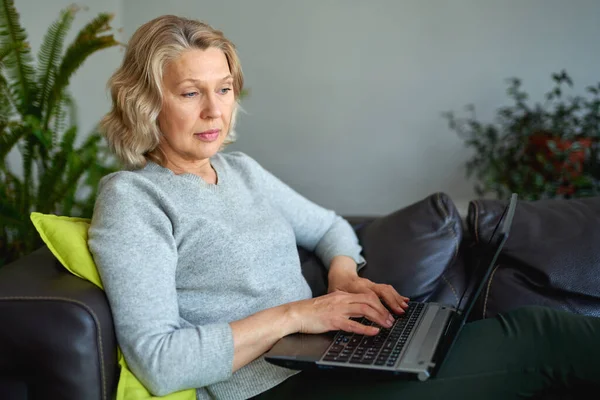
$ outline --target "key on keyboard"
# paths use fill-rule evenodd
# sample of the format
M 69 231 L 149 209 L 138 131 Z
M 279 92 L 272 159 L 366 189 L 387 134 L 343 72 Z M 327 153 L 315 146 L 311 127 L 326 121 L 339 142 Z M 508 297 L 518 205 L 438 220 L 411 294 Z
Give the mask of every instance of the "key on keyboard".
M 410 302 L 409 307 L 404 315 L 395 315 L 395 324 L 390 328 L 380 327 L 380 332 L 374 336 L 367 336 L 341 331 L 337 333 L 332 344 L 323 358 L 324 361 L 338 362 L 343 363 L 392 367 L 397 361 L 411 332 L 414 328 L 416 322 L 424 307 L 424 303 Z M 364 318 L 351 318 L 367 326 L 377 325 L 363 317 Z

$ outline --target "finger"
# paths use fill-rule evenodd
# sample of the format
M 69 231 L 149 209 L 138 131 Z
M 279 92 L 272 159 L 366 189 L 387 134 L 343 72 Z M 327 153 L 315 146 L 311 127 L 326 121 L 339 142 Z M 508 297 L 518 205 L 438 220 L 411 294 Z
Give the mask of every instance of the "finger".
M 363 297 L 359 298 L 359 301 L 369 304 L 373 308 L 380 314 L 384 321 L 387 320 L 393 321 L 393 317 L 389 310 L 381 301 L 379 295 L 374 291 L 372 290 L 368 293 L 362 294 Z
M 407 297 L 399 294 L 393 286 L 388 284 L 381 284 L 375 283 L 365 278 L 361 278 L 364 283 L 365 281 L 369 283 L 368 287 L 367 285 L 368 290 L 378 291 L 377 290 L 376 288 L 387 287 L 393 291 L 395 297 L 397 297 L 401 299 L 402 300 L 398 303 L 407 302 L 411 300 Z M 363 292 L 363 290 L 360 291 Z
M 408 304 L 409 298 L 406 297 L 401 295 L 397 292 L 393 286 L 389 285 L 388 285 L 393 295 L 396 299 L 400 305 L 403 310 L 405 310 L 408 308 Z
M 368 326 L 355 321 L 349 319 L 345 319 L 345 320 L 341 322 L 340 329 L 349 332 L 353 332 L 359 334 L 372 336 L 377 334 L 381 330 L 375 326 Z
M 394 313 L 403 314 L 408 305 L 403 299 L 403 297 L 399 295 L 393 287 L 389 285 L 385 285 L 381 284 L 376 287 L 375 290 L 379 297 L 383 299 L 383 300 Z
M 395 312 L 404 312 L 408 308 L 408 304 L 409 298 L 404 296 L 397 292 L 392 285 L 378 285 L 378 289 L 380 292 L 380 297 L 382 297 L 386 300 L 386 304 L 391 305 Z
M 383 315 L 377 310 L 373 308 L 370 304 L 366 303 L 354 303 L 349 305 L 348 311 L 351 317 L 365 317 L 371 321 L 383 327 L 390 328 L 393 324 L 394 320 L 392 316 L 386 311 L 386 315 Z

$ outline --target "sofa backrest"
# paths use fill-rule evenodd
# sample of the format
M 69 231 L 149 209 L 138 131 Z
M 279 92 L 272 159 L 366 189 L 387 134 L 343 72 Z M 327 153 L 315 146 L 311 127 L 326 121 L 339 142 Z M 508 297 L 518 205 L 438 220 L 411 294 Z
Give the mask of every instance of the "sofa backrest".
M 511 232 L 503 251 L 480 299 L 479 318 L 491 317 L 500 312 L 524 305 L 543 305 L 587 315 L 600 316 L 600 197 L 579 199 L 553 199 L 534 201 L 518 201 Z M 474 200 L 470 202 L 467 220 L 468 229 L 476 245 L 488 239 L 507 202 L 498 200 Z
M 465 260 L 463 256 L 463 223 L 457 209 L 449 196 L 444 193 L 434 193 L 408 206 L 402 208 L 388 215 L 376 217 L 351 217 L 347 218 L 355 228 L 367 263 L 365 267 L 360 271 L 360 275 L 375 282 L 391 284 L 400 293 L 417 301 L 430 300 L 456 305 L 464 289 L 465 273 Z M 326 273 L 324 268 L 310 252 L 300 249 L 303 272 L 315 296 L 326 292 Z

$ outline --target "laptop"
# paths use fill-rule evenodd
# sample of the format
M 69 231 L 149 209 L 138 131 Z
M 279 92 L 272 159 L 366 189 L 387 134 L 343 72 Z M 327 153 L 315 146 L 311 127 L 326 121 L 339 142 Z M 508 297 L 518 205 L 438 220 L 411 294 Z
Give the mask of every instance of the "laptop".
M 366 336 L 343 331 L 335 331 L 322 334 L 293 334 L 280 339 L 265 355 L 265 360 L 273 364 L 296 370 L 318 369 L 351 371 L 361 373 L 366 372 L 424 381 L 435 376 L 456 340 L 462 328 L 467 321 L 508 237 L 517 203 L 517 194 L 513 193 L 483 251 L 483 256 L 468 281 L 457 306 L 433 302 L 409 302 L 409 306 L 404 315 L 396 316 L 394 324 L 391 328 L 382 328 L 376 336 Z M 352 318 L 367 325 L 378 326 L 365 318 Z M 471 294 L 462 308 L 463 299 L 469 290 Z

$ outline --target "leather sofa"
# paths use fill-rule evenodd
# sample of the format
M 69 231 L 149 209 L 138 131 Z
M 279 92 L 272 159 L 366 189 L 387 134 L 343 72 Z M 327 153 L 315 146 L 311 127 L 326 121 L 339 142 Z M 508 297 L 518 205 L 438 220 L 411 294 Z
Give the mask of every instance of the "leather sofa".
M 45 246 L 0 269 L 0 399 L 13 400 L 21 399 L 106 400 L 114 397 L 118 374 L 115 334 L 110 309 L 103 291 L 66 271 Z M 539 304 L 583 314 L 600 316 L 600 198 L 519 202 L 509 238 L 478 300 L 470 319 L 490 318 L 498 313 L 524 305 Z M 472 294 L 466 287 L 473 270 L 479 268 L 482 252 L 507 202 L 495 200 L 472 200 L 466 215 L 461 217 L 451 199 L 445 193 L 436 193 L 384 217 L 347 217 L 356 230 L 368 263 L 359 273 L 376 281 L 386 281 L 414 300 L 438 301 L 456 305 L 463 294 L 465 300 Z M 326 292 L 325 269 L 310 251 L 298 248 L 303 272 L 315 295 Z

